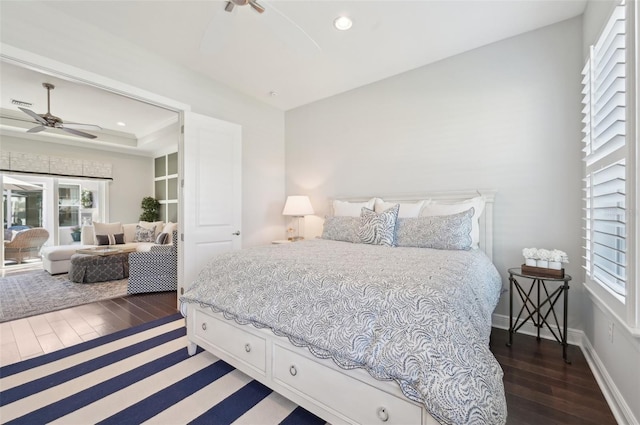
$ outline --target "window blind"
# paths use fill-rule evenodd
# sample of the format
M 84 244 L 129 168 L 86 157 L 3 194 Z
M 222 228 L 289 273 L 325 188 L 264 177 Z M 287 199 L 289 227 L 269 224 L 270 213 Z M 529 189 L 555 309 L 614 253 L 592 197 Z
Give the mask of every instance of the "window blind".
M 584 264 L 588 277 L 621 295 L 625 296 L 626 272 L 626 169 L 625 164 L 626 148 L 625 37 L 625 6 L 617 6 L 596 44 L 590 48 L 590 56 L 583 70 L 583 133 L 585 170 L 584 181 L 585 201 L 584 218 L 585 222 L 584 233 Z

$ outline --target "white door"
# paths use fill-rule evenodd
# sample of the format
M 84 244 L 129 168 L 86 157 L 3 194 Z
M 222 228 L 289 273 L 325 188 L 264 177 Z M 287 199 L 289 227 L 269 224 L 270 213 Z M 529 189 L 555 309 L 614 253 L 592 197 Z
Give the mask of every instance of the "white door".
M 181 208 L 182 254 L 179 253 L 178 296 L 189 287 L 210 258 L 219 253 L 241 248 L 241 126 L 209 117 L 185 111 L 183 118 L 184 134 L 181 149 L 182 154 L 181 173 L 183 179 L 180 204 Z

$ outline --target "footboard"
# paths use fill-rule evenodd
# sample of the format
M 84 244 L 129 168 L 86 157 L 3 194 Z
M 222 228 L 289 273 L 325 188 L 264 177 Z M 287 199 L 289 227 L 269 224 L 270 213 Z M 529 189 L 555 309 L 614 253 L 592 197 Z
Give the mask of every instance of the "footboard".
M 199 346 L 316 415 L 333 424 L 411 424 L 434 425 L 439 424 L 421 405 L 406 398 L 395 382 L 375 380 L 363 369 L 344 370 L 335 365 L 331 360 L 315 358 L 306 348 L 295 347 L 285 338 L 276 336 L 271 331 L 237 324 L 208 309 L 190 303 L 185 305 L 186 309 L 187 332 L 190 354 L 195 353 L 195 347 Z

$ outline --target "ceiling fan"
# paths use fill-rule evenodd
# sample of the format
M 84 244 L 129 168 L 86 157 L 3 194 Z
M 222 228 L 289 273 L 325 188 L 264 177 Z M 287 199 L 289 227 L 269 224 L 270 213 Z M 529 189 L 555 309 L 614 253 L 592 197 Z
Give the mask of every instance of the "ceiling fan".
M 232 0 L 228 1 L 225 7 L 225 11 L 230 12 L 234 9 L 234 6 L 244 6 L 248 4 L 256 11 L 259 13 L 264 13 L 265 8 L 261 5 L 255 0 Z
M 305 56 L 312 56 L 322 50 L 318 43 L 296 22 L 269 0 L 260 0 L 259 4 L 257 0 L 228 0 L 223 10 L 233 13 L 235 6 L 250 6 L 261 15 L 268 9 L 269 13 L 262 16 L 259 21 L 250 18 L 250 14 L 236 14 L 235 19 L 230 19 L 230 14 L 215 13 L 207 26 L 200 43 L 200 50 L 206 54 L 214 54 L 224 50 L 227 45 L 226 41 L 231 34 L 241 33 L 244 26 L 251 25 L 250 34 L 256 34 L 261 33 L 261 37 L 268 39 L 276 38 L 297 54 Z M 251 43 L 251 38 L 247 38 L 247 43 Z M 282 2 L 286 4 L 295 2 Z
M 91 130 L 98 131 L 103 129 L 99 126 L 90 124 L 70 123 L 66 123 L 60 118 L 55 116 L 50 113 L 50 91 L 56 87 L 52 84 L 48 83 L 42 83 L 43 87 L 47 89 L 47 113 L 43 114 L 38 114 L 24 107 L 19 107 L 19 109 L 34 119 L 39 125 L 28 130 L 27 133 L 36 133 L 45 130 L 47 127 L 52 128 L 58 128 L 74 135 L 92 139 L 98 137 L 80 130 Z

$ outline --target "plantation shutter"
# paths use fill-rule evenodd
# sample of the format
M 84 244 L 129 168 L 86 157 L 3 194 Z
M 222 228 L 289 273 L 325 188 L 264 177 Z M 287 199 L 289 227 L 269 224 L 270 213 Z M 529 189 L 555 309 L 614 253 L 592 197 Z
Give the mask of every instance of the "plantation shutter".
M 583 132 L 585 171 L 584 180 L 585 200 L 584 257 L 587 276 L 624 297 L 626 280 L 626 202 L 625 161 L 626 151 L 625 34 L 625 6 L 617 6 L 597 43 L 590 48 L 590 57 L 583 70 Z

